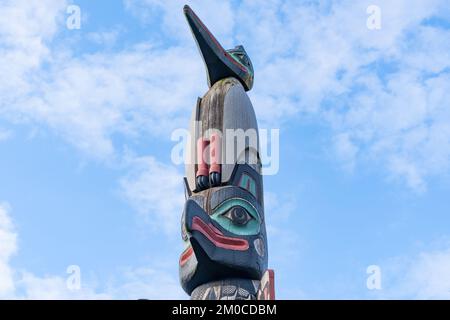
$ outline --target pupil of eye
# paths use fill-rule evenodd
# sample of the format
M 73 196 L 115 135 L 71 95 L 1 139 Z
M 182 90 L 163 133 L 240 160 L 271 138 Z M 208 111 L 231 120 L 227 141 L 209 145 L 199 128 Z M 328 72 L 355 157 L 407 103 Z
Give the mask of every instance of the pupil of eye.
M 249 219 L 248 220 L 248 215 L 245 209 L 240 207 L 234 207 L 231 212 L 231 216 L 233 223 L 237 224 L 238 225 L 243 225 L 247 223 Z

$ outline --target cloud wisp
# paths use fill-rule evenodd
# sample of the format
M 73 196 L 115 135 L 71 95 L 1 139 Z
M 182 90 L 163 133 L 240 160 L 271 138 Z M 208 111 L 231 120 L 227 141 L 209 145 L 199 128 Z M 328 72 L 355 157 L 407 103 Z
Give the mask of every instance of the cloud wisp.
M 148 266 L 120 268 L 116 268 L 113 280 L 100 286 L 92 285 L 81 278 L 81 286 L 75 289 L 68 286 L 68 274 L 66 277 L 59 275 L 51 275 L 39 276 L 25 268 L 17 269 L 12 266 L 12 258 L 20 252 L 17 244 L 18 234 L 10 214 L 11 208 L 7 203 L 0 203 L 0 298 L 5 299 L 56 299 L 60 300 L 75 299 L 181 299 L 186 298 L 178 284 L 178 280 L 163 268 Z

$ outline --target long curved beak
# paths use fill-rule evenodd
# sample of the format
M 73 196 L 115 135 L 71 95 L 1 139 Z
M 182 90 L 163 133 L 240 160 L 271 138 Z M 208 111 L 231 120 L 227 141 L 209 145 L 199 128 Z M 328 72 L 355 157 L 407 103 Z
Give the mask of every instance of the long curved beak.
M 210 87 L 220 80 L 229 77 L 234 77 L 239 80 L 240 80 L 246 90 L 250 89 L 247 85 L 244 80 L 248 74 L 247 68 L 233 59 L 229 53 L 227 53 L 217 40 L 203 23 L 189 6 L 185 5 L 183 10 L 198 48 L 203 58 L 206 67 L 209 87 Z

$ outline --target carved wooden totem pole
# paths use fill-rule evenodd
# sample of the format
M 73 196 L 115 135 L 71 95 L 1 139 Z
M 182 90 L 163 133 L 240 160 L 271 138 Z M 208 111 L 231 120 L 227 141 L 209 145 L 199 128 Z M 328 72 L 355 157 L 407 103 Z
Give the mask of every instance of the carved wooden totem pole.
M 228 51 L 224 49 L 189 6 L 184 6 L 184 13 L 206 67 L 209 89 L 203 97 L 199 98 L 192 114 L 190 131 L 192 142 L 189 147 L 185 179 L 186 201 L 182 218 L 182 237 L 186 247 L 180 258 L 180 279 L 183 289 L 194 299 L 256 299 L 265 300 L 274 299 L 274 272 L 268 269 L 268 256 L 263 197 L 263 185 L 259 152 L 259 140 L 257 122 L 251 102 L 246 93 L 253 87 L 253 68 L 250 60 L 242 45 Z

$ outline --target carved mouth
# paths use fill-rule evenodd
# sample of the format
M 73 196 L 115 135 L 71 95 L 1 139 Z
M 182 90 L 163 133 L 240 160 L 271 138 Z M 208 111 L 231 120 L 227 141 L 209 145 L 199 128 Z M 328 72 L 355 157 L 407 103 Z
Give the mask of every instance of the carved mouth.
M 229 250 L 241 251 L 245 251 L 249 249 L 249 245 L 247 240 L 243 239 L 229 237 L 225 236 L 216 228 L 212 224 L 207 224 L 202 220 L 199 217 L 195 216 L 192 223 L 192 230 L 198 231 L 201 233 L 210 241 L 217 247 Z

